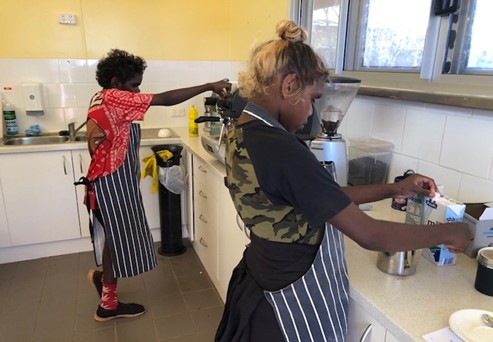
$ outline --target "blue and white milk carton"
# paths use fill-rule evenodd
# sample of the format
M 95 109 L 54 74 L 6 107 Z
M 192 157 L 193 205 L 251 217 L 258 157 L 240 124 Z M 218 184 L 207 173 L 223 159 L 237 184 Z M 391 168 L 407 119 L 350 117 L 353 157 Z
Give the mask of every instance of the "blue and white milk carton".
M 466 207 L 465 204 L 458 202 L 446 196 L 432 198 L 417 196 L 409 199 L 406 214 L 406 223 L 424 224 L 432 226 L 437 224 L 444 223 L 459 222 L 463 219 Z M 424 257 L 438 266 L 445 266 L 454 265 L 456 261 L 456 254 L 451 253 L 443 244 L 433 246 L 423 249 L 422 254 Z

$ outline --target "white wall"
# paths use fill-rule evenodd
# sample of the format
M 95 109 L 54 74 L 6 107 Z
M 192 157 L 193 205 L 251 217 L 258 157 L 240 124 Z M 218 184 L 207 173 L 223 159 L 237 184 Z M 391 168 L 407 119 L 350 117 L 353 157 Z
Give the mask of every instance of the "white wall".
M 95 72 L 97 60 L 71 59 L 0 59 L 0 91 L 16 109 L 18 123 L 21 134 L 33 124 L 39 124 L 43 132 L 56 132 L 67 129 L 67 123 L 75 121 L 81 123 L 85 120 L 90 99 L 94 93 L 101 89 L 95 80 Z M 148 67 L 145 72 L 141 91 L 153 93 L 215 81 L 225 78 L 235 80 L 241 63 L 233 62 L 147 61 Z M 151 107 L 142 125 L 142 128 L 175 127 L 188 125 L 188 116 L 178 117 L 173 117 L 173 113 L 178 109 L 184 109 L 185 115 L 192 104 L 196 106 L 201 114 L 203 110 L 203 97 L 210 96 L 211 92 L 207 92 L 179 105 L 170 107 Z M 45 114 L 39 117 L 27 116 L 22 101 L 20 84 L 24 82 L 38 82 L 43 84 Z
M 395 145 L 389 177 L 389 181 L 409 168 L 432 177 L 445 186 L 445 194 L 460 201 L 467 202 L 493 201 L 493 112 L 367 97 L 357 97 L 352 104 L 339 130 L 346 138 L 373 137 L 391 142 Z M 32 124 L 39 124 L 44 132 L 57 132 L 66 128 L 68 122 L 74 121 L 81 122 L 85 120 L 87 106 L 92 95 L 100 89 L 95 80 L 95 67 L 98 60 L 36 59 L 0 59 L 0 90 L 16 108 L 21 133 Z M 145 92 L 159 92 L 179 87 L 184 87 L 221 79 L 225 77 L 235 81 L 243 64 L 238 62 L 215 62 L 149 61 L 141 90 Z M 187 117 L 172 117 L 175 108 L 187 110 L 193 103 L 199 110 L 200 114 L 203 110 L 203 97 L 211 94 L 205 93 L 180 105 L 172 107 L 152 107 L 142 125 L 145 128 L 187 126 Z M 45 115 L 40 117 L 27 117 L 20 101 L 20 86 L 21 82 L 41 82 L 44 90 Z
M 359 96 L 354 100 L 339 130 L 346 138 L 372 137 L 394 143 L 394 150 L 388 180 L 393 181 L 394 177 L 403 174 L 408 168 L 433 177 L 437 183 L 444 185 L 446 195 L 463 202 L 486 202 L 493 201 L 493 112 L 453 107 Z

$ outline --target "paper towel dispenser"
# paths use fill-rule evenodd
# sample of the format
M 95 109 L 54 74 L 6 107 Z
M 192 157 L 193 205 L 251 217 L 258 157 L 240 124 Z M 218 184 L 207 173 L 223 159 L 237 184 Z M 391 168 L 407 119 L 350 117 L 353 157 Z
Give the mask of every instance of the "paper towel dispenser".
M 30 115 L 36 116 L 44 114 L 43 102 L 42 89 L 42 83 L 29 82 L 29 83 L 21 83 L 22 91 L 22 97 L 27 116 Z

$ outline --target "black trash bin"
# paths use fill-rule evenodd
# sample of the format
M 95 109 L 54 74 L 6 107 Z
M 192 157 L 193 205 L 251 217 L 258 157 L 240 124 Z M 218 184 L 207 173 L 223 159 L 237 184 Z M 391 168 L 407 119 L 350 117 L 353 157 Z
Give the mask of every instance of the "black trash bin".
M 169 256 L 179 255 L 185 252 L 186 248 L 183 243 L 182 235 L 181 204 L 180 195 L 170 192 L 163 184 L 159 183 L 159 202 L 160 220 L 161 242 L 161 246 L 158 250 L 159 254 Z M 183 147 L 179 145 L 159 145 L 151 147 L 155 155 L 158 167 L 169 167 L 180 164 L 181 152 Z M 159 156 L 158 152 L 166 150 L 170 151 L 174 156 L 166 161 Z

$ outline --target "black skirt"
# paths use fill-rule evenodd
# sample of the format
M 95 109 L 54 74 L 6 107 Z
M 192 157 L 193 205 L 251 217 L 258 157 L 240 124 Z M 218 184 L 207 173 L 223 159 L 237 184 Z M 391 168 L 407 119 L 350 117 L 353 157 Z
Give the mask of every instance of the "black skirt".
M 215 341 L 228 342 L 241 342 L 258 341 L 281 342 L 285 341 L 280 329 L 272 307 L 264 295 L 264 290 L 273 291 L 284 288 L 304 275 L 311 265 L 318 250 L 319 246 L 271 242 L 260 238 L 251 233 L 251 244 L 245 251 L 242 259 L 233 272 L 228 288 L 224 312 L 216 334 Z

